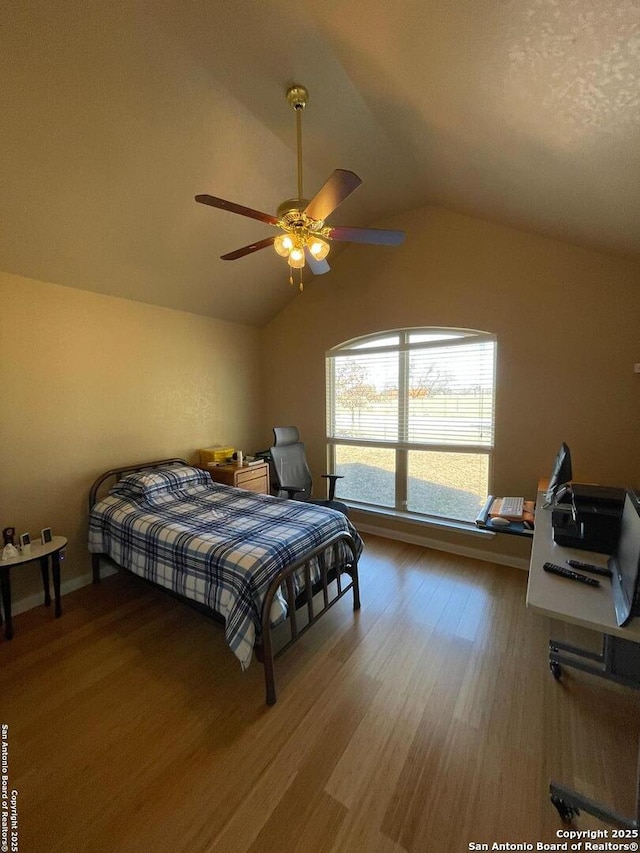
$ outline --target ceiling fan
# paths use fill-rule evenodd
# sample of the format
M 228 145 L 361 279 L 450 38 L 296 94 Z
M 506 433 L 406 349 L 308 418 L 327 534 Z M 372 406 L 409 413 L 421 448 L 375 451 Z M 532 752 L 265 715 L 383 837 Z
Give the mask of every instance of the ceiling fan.
M 286 97 L 296 114 L 297 144 L 297 197 L 285 201 L 279 205 L 275 216 L 242 206 L 230 201 L 206 194 L 194 196 L 197 202 L 261 221 L 280 229 L 282 233 L 253 243 L 221 256 L 222 260 L 235 260 L 272 245 L 280 256 L 287 258 L 290 269 L 289 282 L 293 284 L 293 269 L 299 270 L 299 289 L 303 289 L 302 270 L 307 262 L 313 274 L 318 275 L 328 272 L 330 268 L 326 258 L 330 250 L 329 241 L 356 242 L 383 245 L 400 245 L 404 239 L 404 232 L 389 230 L 325 225 L 325 221 L 342 202 L 357 189 L 363 181 L 352 171 L 336 169 L 310 202 L 303 197 L 302 171 L 302 113 L 308 103 L 309 93 L 303 85 L 294 85 L 287 90 Z

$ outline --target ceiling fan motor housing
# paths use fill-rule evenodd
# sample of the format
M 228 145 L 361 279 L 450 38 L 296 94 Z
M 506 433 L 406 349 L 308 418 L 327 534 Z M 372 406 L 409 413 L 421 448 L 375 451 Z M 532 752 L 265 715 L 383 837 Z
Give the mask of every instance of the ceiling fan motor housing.
M 293 198 L 286 200 L 279 205 L 277 209 L 277 217 L 291 227 L 296 225 L 301 226 L 306 224 L 306 218 L 303 213 L 309 202 L 307 199 L 299 198 Z

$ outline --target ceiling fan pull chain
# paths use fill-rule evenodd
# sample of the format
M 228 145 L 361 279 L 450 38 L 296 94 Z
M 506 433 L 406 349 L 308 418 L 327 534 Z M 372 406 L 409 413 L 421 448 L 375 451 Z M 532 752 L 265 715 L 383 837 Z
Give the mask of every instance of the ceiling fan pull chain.
M 299 290 L 301 292 L 303 292 L 304 288 L 303 284 L 302 269 L 300 269 L 300 273 Z

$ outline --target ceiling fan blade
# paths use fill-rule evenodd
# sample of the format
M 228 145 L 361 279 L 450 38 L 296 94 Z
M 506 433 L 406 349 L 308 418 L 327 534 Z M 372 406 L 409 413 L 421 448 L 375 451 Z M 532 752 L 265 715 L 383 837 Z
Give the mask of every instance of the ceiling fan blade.
M 256 242 L 222 256 L 221 259 L 226 260 L 234 260 L 242 257 L 267 247 L 268 246 L 273 244 L 275 237 L 269 237 L 257 242 Z
M 371 229 L 343 226 L 338 226 L 330 229 L 329 238 L 336 241 L 355 242 L 383 245 L 389 245 L 393 246 L 403 244 L 405 237 L 405 232 L 399 231 L 380 229 Z
M 306 245 L 304 250 L 306 261 L 314 275 L 321 275 L 330 271 L 330 267 L 326 259 L 320 260 L 315 259 Z
M 201 194 L 194 197 L 197 202 L 205 204 L 224 210 L 241 215 L 253 218 L 273 225 L 277 225 L 278 221 L 276 217 L 220 198 L 205 194 Z
M 323 221 L 352 193 L 359 187 L 362 182 L 360 178 L 352 171 L 337 169 L 331 175 L 323 186 L 307 206 L 304 212 L 312 220 Z

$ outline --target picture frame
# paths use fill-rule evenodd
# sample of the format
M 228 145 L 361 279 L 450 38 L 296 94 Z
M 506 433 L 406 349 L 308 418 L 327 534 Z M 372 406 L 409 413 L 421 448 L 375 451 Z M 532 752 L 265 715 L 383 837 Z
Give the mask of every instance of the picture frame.
M 53 538 L 51 528 L 46 528 L 42 529 L 41 534 L 41 541 L 43 545 L 50 544 Z
M 31 542 L 30 533 L 24 533 L 19 536 L 20 547 L 23 548 L 30 546 Z

